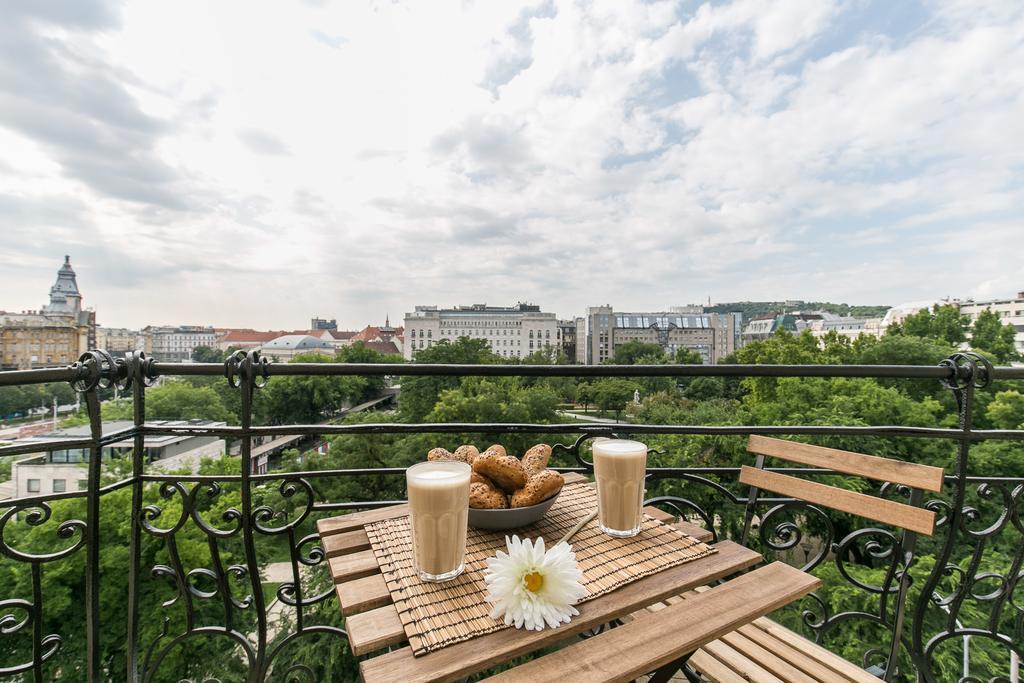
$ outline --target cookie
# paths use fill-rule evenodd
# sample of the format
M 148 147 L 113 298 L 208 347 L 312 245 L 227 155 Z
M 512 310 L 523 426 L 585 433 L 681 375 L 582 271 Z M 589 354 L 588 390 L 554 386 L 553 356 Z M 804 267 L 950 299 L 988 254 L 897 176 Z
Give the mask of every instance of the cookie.
M 455 458 L 464 461 L 471 465 L 473 461 L 479 455 L 479 451 L 474 445 L 469 444 L 460 446 L 454 451 Z
M 504 509 L 509 507 L 507 497 L 503 492 L 499 490 L 478 482 L 473 482 L 470 486 L 469 507 L 477 509 Z
M 552 470 L 545 470 L 530 478 L 523 488 L 514 492 L 510 497 L 511 507 L 515 508 L 532 506 L 540 503 L 554 495 L 564 486 L 564 479 L 561 474 Z
M 464 452 L 460 454 L 459 448 L 454 454 L 444 448 L 439 447 L 429 450 L 427 457 L 428 461 L 459 461 L 472 465 L 472 460 L 468 458 L 468 454 Z
M 489 449 L 477 457 L 472 464 L 473 470 L 493 481 L 499 488 L 509 493 L 525 486 L 528 480 L 528 476 L 520 460 L 516 458 L 500 453 L 495 450 Z
M 546 469 L 552 453 L 552 448 L 546 444 L 537 444 L 526 451 L 521 460 L 529 476 L 536 475 Z

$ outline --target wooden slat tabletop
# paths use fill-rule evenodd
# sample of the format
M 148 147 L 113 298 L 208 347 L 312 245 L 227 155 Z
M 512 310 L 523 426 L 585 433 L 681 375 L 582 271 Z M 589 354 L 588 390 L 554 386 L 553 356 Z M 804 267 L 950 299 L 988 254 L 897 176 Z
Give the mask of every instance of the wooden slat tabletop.
M 728 541 L 714 545 L 718 552 L 703 558 L 659 572 L 580 605 L 580 615 L 558 629 L 546 629 L 540 632 L 505 629 L 417 657 L 405 643 L 405 634 L 389 592 L 377 565 L 363 526 L 372 522 L 408 515 L 408 505 L 402 504 L 318 521 L 317 525 L 328 560 L 353 653 L 358 656 L 370 654 L 388 647 L 397 648 L 362 662 L 360 668 L 365 681 L 415 681 L 454 680 L 489 668 L 613 620 L 643 607 L 757 564 L 762 559 L 758 553 Z M 646 507 L 644 512 L 705 542 L 712 540 L 710 531 L 685 522 L 675 522 L 670 513 Z M 566 473 L 566 483 L 587 480 L 582 475 Z

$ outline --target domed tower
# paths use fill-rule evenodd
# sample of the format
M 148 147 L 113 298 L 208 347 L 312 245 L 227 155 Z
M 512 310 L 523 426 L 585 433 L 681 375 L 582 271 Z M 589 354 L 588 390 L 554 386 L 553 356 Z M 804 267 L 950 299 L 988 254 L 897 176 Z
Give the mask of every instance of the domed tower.
M 50 303 L 43 307 L 43 312 L 52 315 L 62 315 L 78 317 L 81 312 L 81 302 L 82 298 L 77 285 L 76 275 L 70 263 L 70 257 L 66 254 L 64 263 L 58 271 L 57 279 L 50 291 Z

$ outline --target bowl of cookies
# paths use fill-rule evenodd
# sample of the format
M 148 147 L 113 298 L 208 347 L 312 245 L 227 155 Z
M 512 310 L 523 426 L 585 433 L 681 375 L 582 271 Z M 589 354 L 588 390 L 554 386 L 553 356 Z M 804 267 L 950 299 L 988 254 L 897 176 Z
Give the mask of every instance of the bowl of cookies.
M 456 460 L 465 462 L 472 467 L 470 494 L 469 525 L 477 529 L 502 530 L 519 528 L 540 521 L 554 503 L 565 482 L 561 474 L 547 468 L 552 449 L 548 444 L 537 444 L 526 451 L 520 459 L 510 455 L 502 445 L 494 444 L 481 453 L 474 445 L 464 445 L 451 452 L 443 448 L 432 449 L 428 454 L 428 460 Z

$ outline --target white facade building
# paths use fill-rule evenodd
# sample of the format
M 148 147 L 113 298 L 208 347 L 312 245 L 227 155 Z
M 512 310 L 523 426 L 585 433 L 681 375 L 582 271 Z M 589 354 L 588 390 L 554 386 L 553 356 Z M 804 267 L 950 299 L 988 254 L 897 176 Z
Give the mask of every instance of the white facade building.
M 40 452 L 12 464 L 8 495 L 13 498 L 81 490 L 87 487 L 88 480 L 87 465 L 90 455 L 90 448 L 76 448 L 44 451 L 47 445 L 55 441 L 89 437 L 90 427 L 86 425 L 14 440 L 16 445 L 39 445 Z M 225 453 L 225 442 L 221 437 L 209 436 L 146 435 L 144 441 L 147 468 L 165 471 L 186 470 L 194 474 L 198 472 L 200 460 L 205 457 L 217 458 Z M 134 447 L 133 438 L 123 440 L 103 447 L 101 458 L 130 457 Z M 156 420 L 146 423 L 156 427 L 191 426 L 208 427 L 223 427 L 227 423 L 207 420 L 169 421 Z M 131 428 L 131 421 L 116 421 L 103 423 L 103 432 L 107 434 Z
M 217 348 L 217 334 L 213 327 L 193 326 L 180 326 L 178 327 L 148 327 L 143 329 L 143 334 L 149 336 L 151 340 L 152 356 L 159 361 L 165 361 L 170 362 L 191 360 L 192 354 L 195 348 L 201 346 L 212 348 Z
M 972 324 L 983 310 L 991 310 L 999 316 L 1001 323 L 1012 325 L 1016 329 L 1015 344 L 1018 353 L 1024 353 L 1024 291 L 1020 291 L 1013 297 L 983 301 L 972 301 L 968 300 L 960 302 L 960 312 L 970 317 Z
M 853 339 L 863 335 L 879 338 L 883 336 L 885 329 L 882 324 L 882 318 L 868 318 L 836 317 L 836 318 L 813 321 L 809 324 L 811 332 L 816 338 L 822 338 L 830 332 Z
M 413 359 L 418 351 L 431 347 L 442 340 L 454 341 L 462 337 L 486 340 L 492 352 L 504 358 L 522 358 L 546 347 L 560 348 L 561 340 L 557 317 L 554 313 L 542 312 L 539 306 L 521 303 L 511 307 L 496 307 L 480 304 L 443 309 L 433 306 L 416 306 L 415 311 L 405 315 L 405 340 L 403 355 L 408 360 Z

